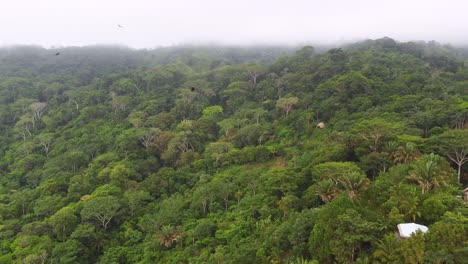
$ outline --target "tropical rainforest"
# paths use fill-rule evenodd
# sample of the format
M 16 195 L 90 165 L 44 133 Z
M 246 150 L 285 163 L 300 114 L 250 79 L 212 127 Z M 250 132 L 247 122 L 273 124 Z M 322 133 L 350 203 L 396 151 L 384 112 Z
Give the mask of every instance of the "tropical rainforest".
M 465 263 L 468 258 L 468 203 L 463 199 L 468 177 L 468 50 L 432 42 L 398 42 L 389 38 L 364 41 L 336 48 L 292 47 L 233 47 L 185 46 L 140 50 L 117 46 L 95 46 L 46 49 L 34 46 L 0 47 L 0 263 Z M 396 236 L 397 224 L 413 222 L 428 226 L 428 233 L 417 232 L 405 240 Z

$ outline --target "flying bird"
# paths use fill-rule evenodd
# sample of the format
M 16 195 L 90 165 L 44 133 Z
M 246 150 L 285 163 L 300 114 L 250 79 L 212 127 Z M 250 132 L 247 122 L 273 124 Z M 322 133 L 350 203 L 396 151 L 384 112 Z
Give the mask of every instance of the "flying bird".
M 123 26 L 119 24 L 118 25 L 119 28 L 123 28 Z
M 60 52 L 58 52 L 54 54 L 56 55 L 54 56 L 59 56 L 60 54 Z

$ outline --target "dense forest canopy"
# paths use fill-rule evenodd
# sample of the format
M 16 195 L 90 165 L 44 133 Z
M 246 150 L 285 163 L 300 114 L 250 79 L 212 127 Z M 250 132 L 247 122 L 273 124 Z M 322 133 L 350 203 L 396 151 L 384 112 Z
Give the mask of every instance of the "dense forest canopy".
M 397 42 L 388 37 L 320 51 L 311 47 L 177 47 L 148 50 L 136 50 L 115 46 L 74 47 L 49 49 L 28 46 L 0 48 L 0 263 L 398 263 L 461 263 L 468 258 L 468 209 L 462 193 L 468 182 L 468 51 L 432 42 Z M 414 222 L 428 226 L 430 231 L 402 239 L 395 237 L 397 223 Z

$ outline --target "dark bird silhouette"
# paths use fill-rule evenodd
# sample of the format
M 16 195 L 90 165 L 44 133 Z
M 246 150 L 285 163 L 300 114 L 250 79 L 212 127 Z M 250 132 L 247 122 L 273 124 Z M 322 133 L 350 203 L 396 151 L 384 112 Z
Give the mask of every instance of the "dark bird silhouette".
M 193 93 L 195 91 L 195 87 L 191 87 L 190 89 Z
M 54 55 L 57 56 L 61 55 L 60 54 L 60 52 L 58 52 Z

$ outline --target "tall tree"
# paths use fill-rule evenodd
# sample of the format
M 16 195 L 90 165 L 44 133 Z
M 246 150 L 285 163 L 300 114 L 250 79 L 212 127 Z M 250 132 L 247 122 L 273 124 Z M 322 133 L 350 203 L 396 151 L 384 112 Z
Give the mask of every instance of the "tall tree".
M 75 214 L 75 210 L 70 207 L 64 207 L 58 211 L 53 215 L 49 218 L 49 222 L 52 226 L 55 234 L 60 240 L 64 241 L 67 236 L 71 234 L 75 227 L 78 223 L 78 218 Z
M 278 99 L 276 106 L 282 110 L 287 116 L 289 113 L 297 103 L 298 103 L 299 99 L 298 97 L 286 97 Z
M 456 164 L 458 168 L 457 173 L 458 177 L 458 181 L 460 184 L 462 172 L 462 167 L 468 160 L 468 130 L 450 130 L 432 139 L 432 144 L 438 152 L 442 154 L 447 156 L 450 160 Z
M 363 119 L 355 123 L 351 129 L 351 133 L 356 136 L 359 141 L 363 142 L 367 145 L 371 152 L 379 152 L 383 146 L 386 140 L 390 139 L 394 135 L 402 130 L 403 126 L 402 122 L 395 122 L 387 120 L 380 118 L 374 118 L 372 119 Z
M 118 198 L 111 196 L 104 196 L 102 197 L 97 197 L 90 200 L 84 203 L 83 210 L 81 211 L 81 215 L 84 220 L 97 220 L 100 225 L 106 230 L 110 222 L 116 215 L 121 207 L 121 204 Z
M 47 108 L 47 103 L 39 102 L 38 102 L 31 104 L 31 106 L 30 106 L 33 112 L 33 118 L 32 116 L 33 124 L 33 125 L 41 120 L 44 113 L 46 106 Z
M 43 133 L 39 135 L 38 134 L 37 139 L 39 144 L 43 149 L 46 156 L 47 158 L 49 155 L 50 149 L 52 141 L 54 138 L 54 134 L 50 133 Z

